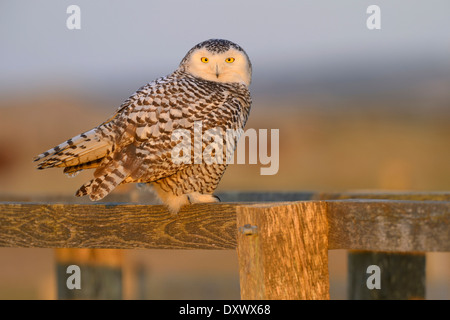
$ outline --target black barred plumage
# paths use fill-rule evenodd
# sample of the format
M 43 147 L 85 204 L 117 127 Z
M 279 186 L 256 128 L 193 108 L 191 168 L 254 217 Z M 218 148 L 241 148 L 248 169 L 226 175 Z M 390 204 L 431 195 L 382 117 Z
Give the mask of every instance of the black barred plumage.
M 251 77 L 251 64 L 246 53 L 238 45 L 226 40 L 209 40 L 199 44 L 190 50 L 174 73 L 154 81 L 140 88 L 122 104 L 112 117 L 95 128 L 72 138 L 61 144 L 37 156 L 34 160 L 39 161 L 38 168 L 64 167 L 64 173 L 72 175 L 84 169 L 95 169 L 93 179 L 82 186 L 77 192 L 77 196 L 88 195 L 91 200 L 100 200 L 120 184 L 134 182 L 151 184 L 164 203 L 168 205 L 172 212 L 177 212 L 182 205 L 195 202 L 210 202 L 218 200 L 212 194 L 216 188 L 226 168 L 227 163 L 194 163 L 195 146 L 192 140 L 192 163 L 177 163 L 173 161 L 171 152 L 177 144 L 172 135 L 175 130 L 184 129 L 193 134 L 197 123 L 201 123 L 201 134 L 213 129 L 224 134 L 230 129 L 238 131 L 242 130 L 247 120 L 251 104 L 250 94 L 248 88 Z M 224 148 L 224 153 L 234 150 L 237 138 Z M 233 56 L 238 63 L 231 66 L 224 62 L 228 56 Z M 203 64 L 199 57 L 208 54 L 210 65 Z M 201 153 L 208 146 L 202 140 Z

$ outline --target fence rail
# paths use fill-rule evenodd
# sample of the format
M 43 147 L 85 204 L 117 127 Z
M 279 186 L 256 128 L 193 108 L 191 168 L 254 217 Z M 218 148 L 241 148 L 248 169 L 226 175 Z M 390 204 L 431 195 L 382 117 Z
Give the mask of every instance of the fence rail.
M 131 249 L 135 248 L 158 249 L 238 249 L 242 299 L 329 299 L 328 250 L 341 249 L 411 253 L 438 251 L 450 252 L 450 193 L 398 193 L 382 194 L 354 193 L 338 194 L 316 193 L 227 193 L 220 196 L 224 201 L 236 201 L 213 204 L 199 204 L 186 207 L 177 215 L 169 214 L 164 206 L 126 203 L 70 204 L 65 199 L 53 202 L 36 202 L 6 201 L 0 202 L 0 247 L 79 248 L 90 248 Z
M 250 205 L 241 203 L 195 204 L 175 215 L 168 213 L 164 206 L 156 205 L 122 204 L 80 204 L 0 203 L 0 247 L 76 248 L 155 249 L 235 249 L 237 245 L 237 232 L 239 227 L 236 223 L 236 210 L 262 209 L 270 207 L 274 211 L 293 211 L 292 205 L 301 204 L 305 207 L 325 210 L 329 226 L 328 241 L 328 249 L 344 249 L 409 252 L 450 251 L 450 234 L 449 230 L 450 210 L 450 202 L 426 201 L 371 200 L 330 200 L 326 201 L 308 201 L 284 203 L 263 203 Z M 285 232 L 292 231 L 286 226 Z

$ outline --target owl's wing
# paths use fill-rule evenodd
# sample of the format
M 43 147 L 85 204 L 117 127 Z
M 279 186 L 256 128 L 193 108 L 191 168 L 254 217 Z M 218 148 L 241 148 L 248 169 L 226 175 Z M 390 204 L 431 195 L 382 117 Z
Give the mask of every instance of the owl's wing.
M 38 169 L 43 169 L 55 167 L 64 167 L 64 173 L 72 176 L 84 169 L 89 169 L 96 168 L 103 164 L 106 157 L 112 153 L 117 149 L 133 142 L 133 134 L 128 133 L 124 135 L 124 131 L 129 123 L 133 119 L 127 119 L 127 115 L 136 108 L 139 108 L 140 102 L 144 96 L 148 95 L 149 90 L 155 85 L 155 81 L 140 88 L 122 104 L 110 118 L 95 128 L 71 138 L 55 147 L 48 150 L 40 154 L 33 159 L 36 162 L 40 161 L 37 166 Z
M 77 192 L 77 196 L 89 195 L 92 200 L 98 200 L 104 197 L 118 185 L 123 182 L 150 182 L 172 175 L 191 164 L 177 163 L 171 160 L 171 152 L 178 141 L 173 141 L 173 134 L 175 130 L 182 129 L 192 133 L 196 121 L 201 121 L 203 131 L 219 127 L 224 130 L 237 125 L 240 112 L 243 108 L 241 100 L 234 97 L 233 92 L 224 90 L 219 96 L 216 91 L 203 89 L 200 94 L 192 88 L 186 87 L 176 90 L 167 84 L 150 87 L 145 90 L 138 91 L 116 115 L 101 125 L 101 129 L 107 140 L 114 141 L 113 151 L 104 158 L 93 174 L 95 178 L 81 187 Z
M 48 150 L 40 154 L 33 159 L 35 162 L 40 161 L 37 166 L 38 169 L 43 169 L 55 167 L 65 167 L 63 172 L 71 176 L 84 169 L 89 169 L 98 167 L 103 162 L 104 158 L 114 151 L 115 147 L 114 138 L 114 134 L 121 134 L 116 126 L 110 126 L 114 120 L 122 115 L 123 111 L 127 109 L 138 96 L 142 94 L 138 91 L 121 105 L 112 117 L 94 129 L 84 132 L 76 136 L 71 138 L 55 147 Z

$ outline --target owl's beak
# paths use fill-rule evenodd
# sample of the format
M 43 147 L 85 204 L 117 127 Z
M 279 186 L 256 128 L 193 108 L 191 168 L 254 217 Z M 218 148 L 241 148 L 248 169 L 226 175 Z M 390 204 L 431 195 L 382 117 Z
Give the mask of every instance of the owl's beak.
M 216 76 L 218 79 L 219 75 L 219 67 L 216 63 Z

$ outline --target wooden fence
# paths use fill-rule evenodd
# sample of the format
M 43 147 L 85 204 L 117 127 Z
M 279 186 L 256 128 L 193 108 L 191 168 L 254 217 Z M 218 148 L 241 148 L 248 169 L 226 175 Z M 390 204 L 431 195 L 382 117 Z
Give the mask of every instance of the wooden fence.
M 73 250 L 58 250 L 57 258 L 60 266 L 89 260 L 98 261 L 89 273 L 110 284 L 100 295 L 98 290 L 84 290 L 84 298 L 121 298 L 120 270 L 121 264 L 120 250 L 113 255 L 101 255 L 97 249 L 213 249 L 238 250 L 241 299 L 329 299 L 328 250 L 349 249 L 349 299 L 423 299 L 425 295 L 425 252 L 450 252 L 450 193 L 338 193 L 225 193 L 220 195 L 222 203 L 193 205 L 185 208 L 177 215 L 171 215 L 163 206 L 118 202 L 91 204 L 71 203 L 65 200 L 37 202 L 12 200 L 0 202 L 0 247 L 43 248 L 84 248 L 88 250 L 83 259 Z M 384 290 L 370 290 L 365 286 L 366 268 L 370 265 L 382 266 L 381 279 Z M 74 298 L 73 294 L 65 289 L 65 268 L 59 268 L 60 278 L 58 285 L 60 298 Z M 118 286 L 111 286 L 111 279 L 119 279 Z M 111 267 L 99 272 L 103 264 Z

